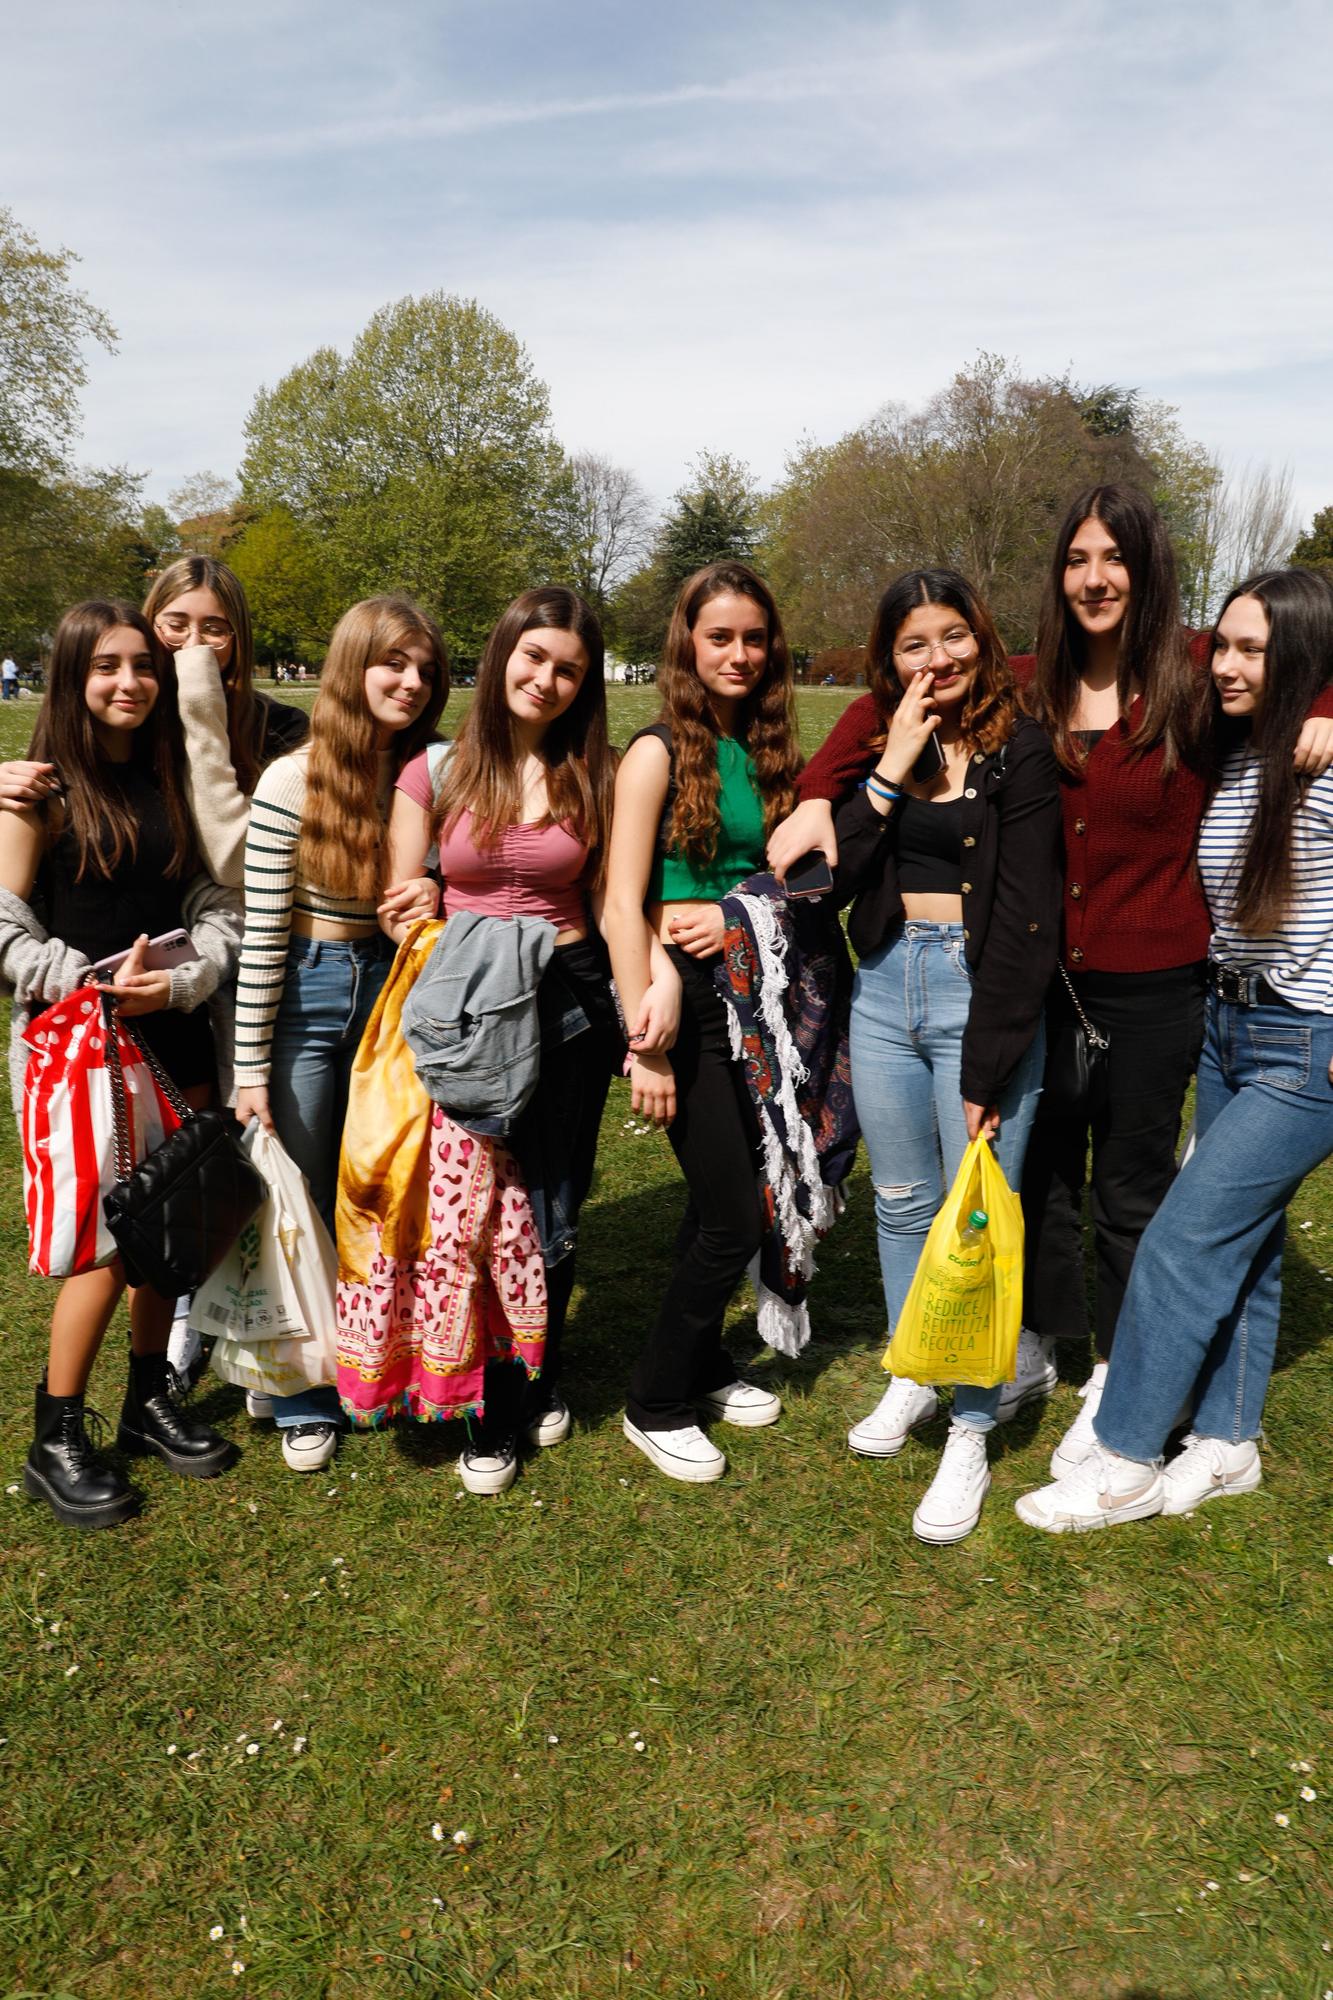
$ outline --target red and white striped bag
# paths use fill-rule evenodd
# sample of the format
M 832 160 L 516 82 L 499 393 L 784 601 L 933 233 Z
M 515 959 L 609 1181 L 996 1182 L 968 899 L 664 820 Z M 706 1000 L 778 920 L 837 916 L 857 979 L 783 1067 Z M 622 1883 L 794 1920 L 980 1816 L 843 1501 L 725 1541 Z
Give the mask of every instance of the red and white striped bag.
M 108 1031 L 98 990 L 85 986 L 44 1011 L 22 1037 L 31 1052 L 25 1072 L 22 1117 L 25 1207 L 30 1241 L 30 1272 L 55 1277 L 76 1275 L 113 1262 L 117 1251 L 103 1214 L 102 1198 L 116 1180 L 112 1091 L 106 1067 L 106 1035 L 118 1035 L 135 1162 L 140 1161 L 180 1124 L 136 1044 L 118 1018 Z

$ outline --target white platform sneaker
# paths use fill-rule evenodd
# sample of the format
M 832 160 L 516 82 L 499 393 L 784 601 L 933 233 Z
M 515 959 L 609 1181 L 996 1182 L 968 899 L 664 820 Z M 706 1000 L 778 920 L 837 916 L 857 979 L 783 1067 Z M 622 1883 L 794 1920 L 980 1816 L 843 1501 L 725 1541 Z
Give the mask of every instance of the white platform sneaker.
M 991 1481 L 985 1432 L 954 1418 L 951 1423 L 939 1469 L 913 1515 L 912 1530 L 920 1541 L 943 1546 L 966 1538 L 977 1525 Z
M 895 1375 L 874 1410 L 848 1431 L 848 1446 L 854 1454 L 872 1457 L 893 1457 L 901 1451 L 912 1429 L 934 1418 L 939 1407 L 935 1389 Z

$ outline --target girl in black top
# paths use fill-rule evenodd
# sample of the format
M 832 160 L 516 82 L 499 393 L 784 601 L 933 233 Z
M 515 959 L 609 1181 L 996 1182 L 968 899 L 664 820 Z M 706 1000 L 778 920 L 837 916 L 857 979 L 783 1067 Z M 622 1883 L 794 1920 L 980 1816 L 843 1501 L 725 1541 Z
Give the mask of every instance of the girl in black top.
M 964 579 L 952 571 L 917 571 L 897 580 L 880 602 L 868 644 L 869 680 L 883 723 L 876 766 L 837 818 L 839 895 L 855 897 L 848 933 L 860 959 L 853 995 L 851 1045 L 853 1091 L 871 1162 L 881 1263 L 891 1327 L 900 1315 L 922 1246 L 970 1139 L 991 1138 L 1010 1184 L 1016 1187 L 1042 1077 L 1044 997 L 1056 956 L 1061 894 L 1059 774 L 1043 730 L 1019 713 L 1014 683 L 989 614 Z M 943 1464 L 913 1518 L 917 1537 L 936 1544 L 961 1539 L 976 1525 L 989 1483 L 985 1434 L 994 1424 L 1001 1389 L 957 1386 Z M 936 1391 L 895 1377 L 874 1412 L 851 1430 L 848 1444 L 863 1456 L 895 1456 L 912 1427 L 936 1414 Z
M 96 601 L 74 607 L 55 637 L 46 696 L 31 746 L 33 758 L 51 766 L 63 787 L 60 798 L 29 810 L 0 814 L 0 891 L 5 892 L 0 971 L 22 993 L 54 1001 L 94 980 L 92 960 L 130 948 L 113 981 L 120 1011 L 156 1053 L 192 1105 L 202 1107 L 212 1094 L 212 1046 L 205 1012 L 198 1006 L 230 971 L 239 941 L 239 913 L 226 893 L 196 879 L 197 848 L 182 781 L 183 751 L 170 658 L 139 611 L 128 604 Z M 53 1311 L 47 1372 L 36 1393 L 36 1436 L 25 1470 L 25 1486 L 67 1524 L 107 1526 L 133 1512 L 137 1499 L 119 1472 L 92 1448 L 84 1426 L 84 1391 L 98 1348 L 127 1281 L 118 1260 L 64 1280 Z M 130 1289 L 131 1373 L 117 1437 L 122 1451 L 155 1453 L 184 1475 L 214 1476 L 231 1456 L 226 1439 L 182 1416 L 169 1396 L 166 1355 L 173 1303 L 146 1286 Z M 171 972 L 147 970 L 143 961 L 150 936 L 185 926 L 186 916 L 201 959 Z

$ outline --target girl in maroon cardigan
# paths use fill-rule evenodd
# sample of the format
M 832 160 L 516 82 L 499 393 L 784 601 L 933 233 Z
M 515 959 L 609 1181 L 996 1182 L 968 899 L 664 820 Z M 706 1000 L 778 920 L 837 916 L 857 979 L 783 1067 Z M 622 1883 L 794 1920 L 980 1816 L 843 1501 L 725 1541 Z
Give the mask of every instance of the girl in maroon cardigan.
M 1207 682 L 1180 626 L 1176 563 L 1165 525 L 1150 499 L 1130 487 L 1105 486 L 1079 494 L 1057 537 L 1040 620 L 1038 654 L 1012 662 L 1029 710 L 1048 729 L 1060 766 L 1066 860 L 1064 963 L 1085 1014 L 1111 1039 L 1092 1102 L 1042 1103 L 1029 1145 L 1024 1176 L 1028 1288 L 1017 1374 L 1000 1401 L 999 1421 L 1055 1386 L 1054 1340 L 1088 1341 L 1080 1213 L 1090 1139 L 1096 1261 L 1096 1361 L 1079 1417 L 1051 1461 L 1057 1479 L 1090 1434 L 1135 1247 L 1174 1174 L 1182 1103 L 1200 1046 L 1209 922 L 1193 859 L 1205 802 Z M 836 853 L 830 802 L 847 798 L 873 762 L 874 702 L 867 696 L 851 704 L 798 783 L 802 805 L 770 842 L 769 861 L 777 872 L 814 845 Z M 1320 697 L 1296 747 L 1297 768 L 1318 775 L 1333 759 L 1333 695 Z M 1048 1012 L 1049 1079 L 1062 1073 L 1068 1035 L 1081 1032 L 1058 976 Z

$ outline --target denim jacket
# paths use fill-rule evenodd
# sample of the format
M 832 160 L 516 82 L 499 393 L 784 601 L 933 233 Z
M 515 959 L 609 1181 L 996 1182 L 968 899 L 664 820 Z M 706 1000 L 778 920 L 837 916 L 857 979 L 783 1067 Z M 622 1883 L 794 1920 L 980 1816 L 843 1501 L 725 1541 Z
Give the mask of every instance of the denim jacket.
M 522 915 L 510 918 L 460 911 L 451 917 L 402 1008 L 403 1031 L 424 1089 L 457 1124 L 484 1137 L 505 1138 L 537 1088 L 542 1044 L 537 994 L 554 946 L 555 928 L 547 919 Z

